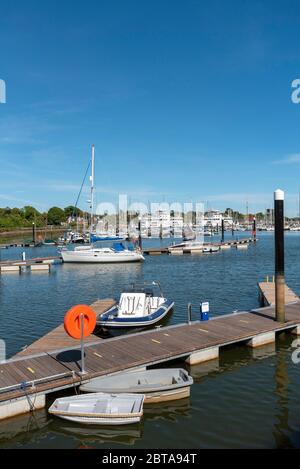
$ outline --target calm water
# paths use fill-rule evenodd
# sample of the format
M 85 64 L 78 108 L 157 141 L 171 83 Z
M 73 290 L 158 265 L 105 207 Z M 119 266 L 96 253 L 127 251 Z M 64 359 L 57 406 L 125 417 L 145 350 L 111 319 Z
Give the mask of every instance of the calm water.
M 281 334 L 275 345 L 252 351 L 244 347 L 230 347 L 222 349 L 219 361 L 191 368 L 190 372 L 195 380 L 190 399 L 170 404 L 146 407 L 144 420 L 140 425 L 112 429 L 80 427 L 48 416 L 46 410 L 39 411 L 33 416 L 25 415 L 0 424 L 0 447 L 63 447 L 67 448 L 90 447 L 198 448 L 207 447 L 300 447 L 300 404 L 299 399 L 300 367 L 291 362 L 292 336 Z M 6 340 L 9 357 L 62 322 L 64 313 L 76 303 L 91 303 L 98 298 L 117 297 L 122 288 L 134 281 L 157 280 L 161 282 L 165 295 L 173 298 L 177 304 L 169 324 L 185 321 L 188 301 L 193 303 L 195 320 L 198 315 L 199 301 L 210 301 L 212 315 L 219 315 L 233 311 L 258 307 L 257 282 L 273 272 L 273 233 L 260 233 L 258 245 L 252 245 L 245 252 L 233 249 L 216 254 L 197 256 L 170 256 L 146 257 L 145 264 L 121 265 L 65 265 L 53 267 L 51 274 L 9 274 L 0 277 L 0 337 Z M 286 275 L 288 284 L 300 295 L 300 233 L 286 233 Z M 55 248 L 26 249 L 27 257 L 43 255 L 53 255 Z M 0 250 L 2 258 L 20 258 L 23 249 Z M 184 366 L 182 362 L 174 365 Z

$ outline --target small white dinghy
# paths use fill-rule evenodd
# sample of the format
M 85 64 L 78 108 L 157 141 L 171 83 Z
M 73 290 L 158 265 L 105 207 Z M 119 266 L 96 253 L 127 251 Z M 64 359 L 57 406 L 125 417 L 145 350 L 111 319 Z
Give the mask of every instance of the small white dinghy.
M 112 393 L 137 393 L 145 395 L 145 404 L 152 403 L 170 401 L 186 398 L 190 396 L 190 387 L 193 383 L 192 377 L 183 369 L 154 369 L 152 370 L 139 371 L 122 373 L 112 376 L 95 378 L 80 386 L 80 391 L 87 393 L 103 392 Z
M 96 393 L 92 394 L 79 395 L 57 399 L 48 410 L 49 413 L 70 421 L 84 424 L 103 425 L 122 425 L 140 422 L 143 414 L 143 409 L 144 395 L 132 394 L 116 394 Z

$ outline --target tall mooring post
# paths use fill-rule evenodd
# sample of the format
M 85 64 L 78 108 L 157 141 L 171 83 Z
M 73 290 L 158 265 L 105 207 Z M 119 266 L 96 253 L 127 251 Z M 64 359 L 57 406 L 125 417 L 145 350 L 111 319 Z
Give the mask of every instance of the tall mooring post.
M 221 234 L 222 232 L 221 237 L 221 242 L 224 243 L 225 237 L 224 233 L 225 231 L 224 224 L 224 220 L 222 217 L 221 228 Z
M 32 225 L 32 232 L 33 242 L 35 246 L 36 244 L 36 229 L 35 222 L 33 222 Z
M 142 240 L 141 225 L 141 218 L 139 218 L 138 227 L 138 231 L 139 239 L 138 244 L 139 242 L 139 247 L 142 251 Z
M 257 229 L 256 228 L 256 217 L 254 217 L 253 220 L 252 235 L 253 241 L 256 242 Z
M 274 194 L 274 204 L 275 226 L 275 299 L 276 317 L 276 321 L 281 322 L 285 322 L 285 288 L 284 265 L 284 192 L 281 190 L 276 190 Z

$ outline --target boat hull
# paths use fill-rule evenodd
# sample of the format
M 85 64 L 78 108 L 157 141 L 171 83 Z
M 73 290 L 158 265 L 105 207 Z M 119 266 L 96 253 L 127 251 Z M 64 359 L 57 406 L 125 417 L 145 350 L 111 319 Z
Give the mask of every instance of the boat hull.
M 103 425 L 108 426 L 125 425 L 139 423 L 141 419 L 141 417 L 119 418 L 109 418 L 79 417 L 75 417 L 64 415 L 57 414 L 57 416 L 65 420 L 82 424 L 89 425 L 99 425 L 99 426 Z
M 81 251 L 75 252 L 77 251 L 62 251 L 61 254 L 64 262 L 67 263 L 119 263 L 142 262 L 144 258 L 142 254 L 133 252 L 124 253 L 108 254 L 104 254 L 94 255 L 87 252 Z
M 109 317 L 110 314 L 112 314 L 116 307 L 114 307 L 110 310 L 105 313 L 97 320 L 97 325 L 104 328 L 115 329 L 124 329 L 140 327 L 148 327 L 159 322 L 171 311 L 174 306 L 174 302 L 171 300 L 169 300 L 160 307 L 156 312 L 152 314 L 147 317 L 141 317 L 140 319 L 134 318 L 117 318 L 110 320 L 108 319 L 104 320 L 103 316 Z
M 151 404 L 163 402 L 168 402 L 182 399 L 187 398 L 190 396 L 190 388 L 189 386 L 187 387 L 168 391 L 156 392 L 145 394 L 145 399 L 144 404 Z
M 150 404 L 178 400 L 186 398 L 190 396 L 190 388 L 193 383 L 192 377 L 188 374 L 186 370 L 180 369 L 154 369 L 151 370 L 123 373 L 108 377 L 101 377 L 93 379 L 91 381 L 80 386 L 80 391 L 84 393 L 93 393 L 98 392 L 115 393 L 119 394 L 124 393 L 141 395 L 145 396 L 144 404 Z

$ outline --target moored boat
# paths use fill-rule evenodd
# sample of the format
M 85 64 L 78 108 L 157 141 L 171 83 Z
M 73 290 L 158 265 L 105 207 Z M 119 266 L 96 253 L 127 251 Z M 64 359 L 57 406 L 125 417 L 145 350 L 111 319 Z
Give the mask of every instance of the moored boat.
M 173 300 L 164 297 L 159 285 L 157 282 L 153 282 L 151 286 L 146 284 L 140 287 L 138 286 L 134 286 L 121 294 L 119 303 L 111 308 L 100 316 L 97 320 L 97 325 L 106 328 L 126 328 L 150 326 L 162 320 L 172 309 L 174 305 Z M 160 291 L 159 296 L 155 296 L 152 287 L 154 286 L 159 287 Z
M 79 395 L 68 397 L 58 398 L 47 411 L 51 414 L 66 420 L 84 424 L 101 425 L 122 425 L 136 423 L 141 420 L 143 413 L 143 409 L 144 395 L 134 394 L 115 394 L 96 393 L 92 394 Z
M 209 245 L 204 245 L 203 248 L 203 253 L 212 253 L 220 251 L 220 246 L 211 244 Z
M 200 251 L 200 253 L 203 249 L 203 243 L 204 242 L 195 240 L 196 241 L 186 241 L 181 243 L 175 244 L 172 245 L 168 247 L 168 251 L 171 253 L 174 251 L 182 250 L 183 252 Z
M 144 261 L 144 257 L 141 251 L 134 251 L 127 249 L 121 244 L 117 243 L 119 244 L 112 247 L 102 248 L 91 246 L 85 246 L 76 248 L 73 250 L 64 249 L 61 251 L 61 255 L 64 262 L 69 263 L 117 263 L 140 262 Z
M 154 369 L 145 371 L 125 372 L 114 376 L 94 378 L 80 387 L 80 391 L 86 393 L 104 392 L 111 393 L 137 393 L 145 395 L 145 404 L 152 403 L 170 401 L 186 398 L 190 396 L 190 388 L 193 383 L 192 377 L 183 369 Z

